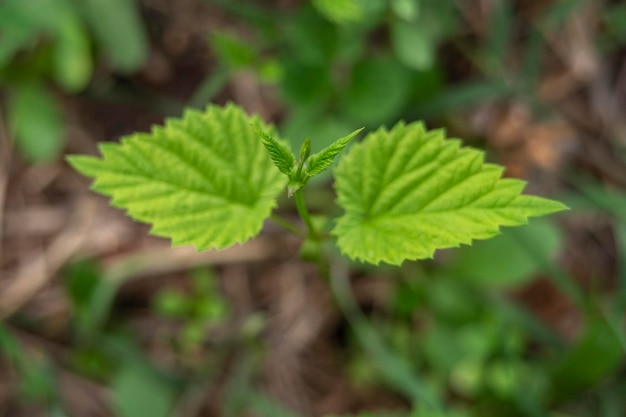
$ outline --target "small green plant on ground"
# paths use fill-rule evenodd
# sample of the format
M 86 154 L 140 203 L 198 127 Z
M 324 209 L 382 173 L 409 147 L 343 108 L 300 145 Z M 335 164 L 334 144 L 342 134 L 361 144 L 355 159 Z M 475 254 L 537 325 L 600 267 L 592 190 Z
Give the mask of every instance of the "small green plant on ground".
M 372 339 L 346 285 L 347 267 L 323 246 L 334 239 L 341 252 L 351 259 L 373 264 L 399 265 L 408 260 L 432 258 L 435 250 L 459 246 L 498 235 L 500 226 L 518 226 L 526 223 L 528 217 L 545 215 L 567 209 L 562 203 L 522 193 L 525 183 L 516 179 L 502 178 L 503 167 L 485 162 L 481 151 L 460 146 L 460 141 L 446 138 L 442 130 L 428 130 L 420 123 L 399 123 L 389 130 L 384 128 L 368 133 L 363 141 L 353 146 L 340 158 L 334 173 L 337 202 L 343 213 L 332 223 L 327 217 L 311 216 L 305 202 L 303 190 L 311 178 L 329 169 L 339 154 L 362 129 L 356 130 L 317 153 L 312 153 L 309 139 L 304 140 L 297 157 L 271 127 L 255 116 L 249 116 L 238 106 L 231 104 L 224 107 L 209 106 L 205 112 L 190 110 L 180 119 L 171 119 L 150 133 L 138 133 L 124 138 L 121 143 L 100 144 L 101 157 L 70 156 L 69 161 L 80 172 L 95 179 L 93 190 L 112 197 L 112 205 L 125 209 L 133 219 L 151 224 L 153 234 L 170 238 L 174 245 L 193 245 L 199 250 L 222 248 L 247 241 L 260 233 L 265 220 L 270 219 L 304 239 L 309 256 L 318 261 L 321 275 L 329 279 L 340 307 L 370 350 L 391 360 L 376 338 Z M 430 393 L 407 375 L 408 369 L 398 362 L 386 377 L 419 404 L 419 410 L 441 409 Z M 286 187 L 306 228 L 274 213 L 278 196 Z

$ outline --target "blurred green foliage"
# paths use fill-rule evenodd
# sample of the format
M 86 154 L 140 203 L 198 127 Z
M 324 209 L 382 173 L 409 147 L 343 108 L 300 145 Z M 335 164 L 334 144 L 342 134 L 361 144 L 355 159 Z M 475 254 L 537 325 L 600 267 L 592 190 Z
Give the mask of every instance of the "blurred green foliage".
M 166 317 L 182 320 L 184 325 L 177 336 L 177 341 L 183 351 L 188 351 L 198 347 L 204 342 L 212 327 L 224 320 L 228 314 L 228 306 L 215 287 L 215 279 L 208 270 L 195 270 L 192 276 L 192 283 L 191 294 L 187 294 L 179 290 L 169 289 L 164 289 L 157 294 L 153 300 L 157 313 Z
M 383 0 L 337 2 L 312 1 L 312 8 L 305 5 L 285 16 L 260 8 L 253 15 L 226 7 L 252 25 L 260 21 L 259 30 L 261 37 L 253 43 L 228 35 L 216 34 L 212 39 L 213 48 L 225 67 L 232 69 L 252 68 L 261 75 L 269 72 L 273 77 L 261 76 L 267 82 L 277 81 L 287 105 L 287 117 L 282 126 L 285 136 L 294 142 L 292 147 L 296 148 L 302 139 L 295 132 L 310 132 L 314 150 L 320 150 L 353 126 L 375 127 L 396 121 L 399 115 L 406 114 L 408 108 L 427 101 L 442 87 L 442 75 L 436 64 L 435 57 L 437 46 L 454 33 L 455 15 L 450 3 L 430 1 L 418 7 L 417 2 L 397 1 L 388 6 Z M 387 27 L 393 35 L 391 45 L 369 50 L 370 36 L 381 27 Z M 258 56 L 272 57 L 262 62 Z M 220 77 L 215 73 L 210 79 Z M 204 104 L 194 100 L 194 105 Z M 252 45 L 260 45 L 257 51 Z
M 148 40 L 134 0 L 90 0 L 83 2 L 68 0 L 5 0 L 0 5 L 0 89 L 8 91 L 7 103 L 9 128 L 18 149 L 26 159 L 32 162 L 47 162 L 60 155 L 66 140 L 62 110 L 54 95 L 54 90 L 58 88 L 67 93 L 77 94 L 87 88 L 93 74 L 94 66 L 99 63 L 93 51 L 100 53 L 112 71 L 123 73 L 135 72 L 144 64 L 148 54 Z

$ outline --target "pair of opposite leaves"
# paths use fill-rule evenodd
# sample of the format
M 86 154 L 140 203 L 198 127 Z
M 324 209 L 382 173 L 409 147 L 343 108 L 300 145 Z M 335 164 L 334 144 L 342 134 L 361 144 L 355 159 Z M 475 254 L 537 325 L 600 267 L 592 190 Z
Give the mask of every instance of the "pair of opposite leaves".
M 460 141 L 446 139 L 442 130 L 427 131 L 421 123 L 399 123 L 390 130 L 381 129 L 368 134 L 362 142 L 352 146 L 340 160 L 334 174 L 338 203 L 345 211 L 332 230 L 341 251 L 351 258 L 377 264 L 381 262 L 399 265 L 404 260 L 431 258 L 435 250 L 469 244 L 474 239 L 487 239 L 499 233 L 499 227 L 525 224 L 528 217 L 544 215 L 566 209 L 560 202 L 522 194 L 525 182 L 514 179 L 501 179 L 503 167 L 485 163 L 483 151 L 460 147 Z M 236 243 L 242 243 L 258 234 L 289 180 L 273 163 L 256 130 L 269 132 L 273 129 L 256 116 L 249 116 L 238 106 L 230 104 L 224 107 L 209 106 L 205 112 L 190 110 L 180 119 L 170 119 L 150 133 L 137 133 L 123 138 L 121 143 L 100 143 L 101 158 L 86 156 L 69 156 L 69 161 L 79 172 L 96 179 L 91 189 L 111 197 L 113 206 L 124 208 L 133 219 L 152 224 L 152 234 L 170 238 L 173 245 L 193 245 L 199 250 L 228 247 Z

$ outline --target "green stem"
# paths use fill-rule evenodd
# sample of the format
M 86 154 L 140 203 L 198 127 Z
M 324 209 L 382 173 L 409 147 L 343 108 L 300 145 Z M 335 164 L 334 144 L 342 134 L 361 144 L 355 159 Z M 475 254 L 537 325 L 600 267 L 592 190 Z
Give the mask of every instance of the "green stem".
M 306 239 L 306 233 L 305 233 L 293 224 L 287 220 L 280 216 L 275 214 L 271 214 L 271 219 L 274 223 L 286 230 L 301 238 Z
M 307 227 L 309 233 L 309 237 L 316 240 L 320 238 L 316 230 L 303 198 L 302 189 L 298 189 L 294 194 L 297 210 L 300 216 L 305 223 Z

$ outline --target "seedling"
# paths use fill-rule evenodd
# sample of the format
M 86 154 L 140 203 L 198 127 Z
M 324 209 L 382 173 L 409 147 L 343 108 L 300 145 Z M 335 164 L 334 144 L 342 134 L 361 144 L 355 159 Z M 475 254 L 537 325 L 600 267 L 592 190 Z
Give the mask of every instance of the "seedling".
M 238 106 L 231 104 L 224 107 L 211 105 L 203 112 L 189 109 L 181 119 L 168 119 L 163 127 L 155 127 L 151 133 L 137 133 L 123 138 L 122 143 L 100 143 L 101 158 L 89 156 L 69 156 L 69 161 L 78 171 L 94 179 L 93 190 L 112 197 L 112 205 L 126 210 L 133 219 L 153 225 L 150 233 L 171 239 L 173 245 L 193 245 L 199 250 L 220 249 L 249 240 L 259 234 L 265 221 L 277 205 L 277 197 L 286 188 L 308 229 L 300 234 L 316 241 L 335 238 L 338 248 L 349 258 L 375 264 L 383 262 L 399 266 L 405 260 L 431 258 L 436 250 L 470 243 L 476 239 L 487 239 L 498 234 L 500 226 L 518 226 L 526 223 L 528 217 L 545 215 L 567 209 L 564 205 L 553 200 L 521 194 L 525 183 L 516 179 L 502 178 L 503 167 L 485 162 L 483 152 L 460 146 L 460 140 L 445 138 L 443 130 L 428 130 L 420 123 L 399 123 L 389 130 L 382 128 L 370 133 L 341 157 L 334 173 L 337 202 L 344 212 L 335 222 L 329 234 L 317 229 L 307 209 L 302 192 L 310 178 L 328 169 L 341 151 L 359 133 L 360 129 L 336 141 L 320 152 L 311 154 L 309 141 L 305 139 L 297 158 L 272 128 L 256 116 L 249 116 Z M 289 223 L 284 219 L 274 216 L 282 226 Z
M 340 159 L 333 175 L 338 204 L 344 210 L 329 231 L 319 227 L 333 222 L 320 221 L 309 214 L 302 191 L 310 179 L 330 168 L 340 153 L 361 130 L 356 130 L 317 153 L 312 153 L 310 141 L 306 138 L 296 156 L 271 127 L 256 116 L 249 116 L 238 106 L 231 104 L 224 107 L 211 105 L 204 112 L 189 109 L 181 119 L 170 119 L 150 133 L 137 133 L 122 139 L 121 143 L 100 143 L 101 158 L 89 156 L 69 156 L 69 162 L 81 173 L 94 178 L 93 190 L 112 197 L 112 205 L 126 210 L 133 219 L 151 224 L 151 233 L 171 239 L 173 245 L 193 245 L 199 250 L 222 248 L 247 241 L 260 233 L 265 220 L 270 219 L 305 239 L 305 252 L 315 251 L 311 257 L 319 262 L 321 276 L 327 278 L 340 308 L 370 354 L 386 365 L 386 379 L 414 401 L 414 415 L 420 415 L 422 408 L 438 412 L 444 408 L 402 362 L 383 348 L 358 310 L 348 288 L 346 265 L 323 256 L 320 243 L 334 239 L 341 252 L 351 259 L 374 264 L 385 263 L 399 265 L 406 260 L 431 258 L 436 250 L 470 243 L 475 239 L 487 239 L 499 233 L 499 227 L 525 224 L 529 216 L 539 216 L 564 210 L 565 206 L 557 201 L 521 194 L 525 182 L 514 179 L 501 179 L 503 167 L 483 162 L 484 152 L 460 146 L 460 140 L 446 139 L 443 130 L 428 130 L 420 123 L 398 123 L 390 130 L 382 128 L 368 134 L 361 143 L 353 145 Z M 307 229 L 273 213 L 278 197 L 285 189 L 292 199 Z

